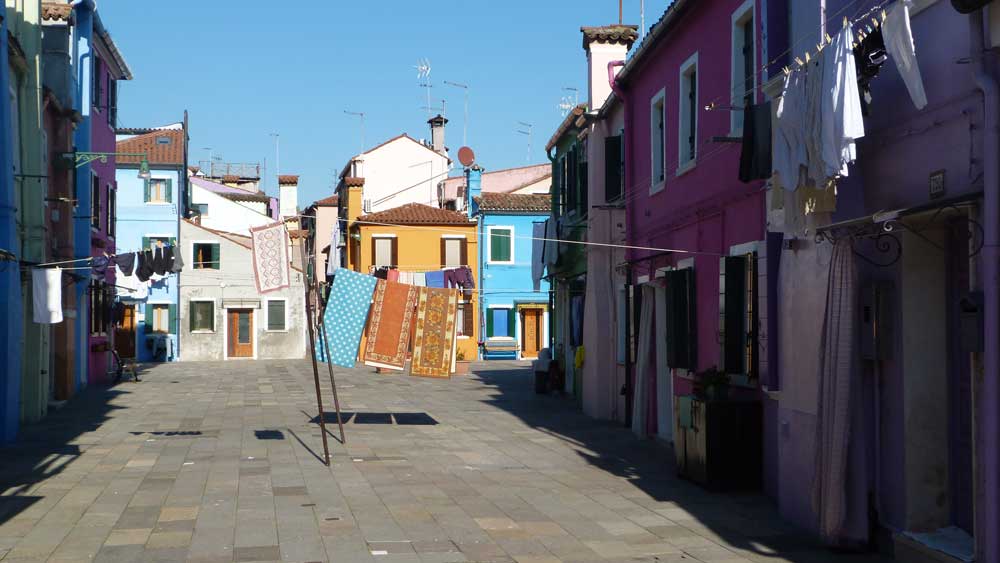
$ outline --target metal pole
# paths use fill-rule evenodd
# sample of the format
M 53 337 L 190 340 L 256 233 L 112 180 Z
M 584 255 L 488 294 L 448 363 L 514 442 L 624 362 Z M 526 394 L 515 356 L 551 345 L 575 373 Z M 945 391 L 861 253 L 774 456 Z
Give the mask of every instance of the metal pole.
M 324 348 L 325 358 L 326 356 L 330 381 L 335 404 L 335 408 L 340 437 L 341 444 L 346 444 L 346 440 L 343 426 L 338 394 L 331 362 L 329 344 L 326 328 L 321 315 L 319 325 Z M 314 275 L 315 291 L 318 298 L 319 296 L 318 279 Z
M 330 457 L 325 422 L 316 353 L 316 340 L 313 322 L 313 312 L 310 295 L 312 286 L 308 279 L 309 273 L 307 266 L 305 248 L 303 248 L 302 259 L 303 275 L 306 276 L 304 287 L 305 289 L 305 303 L 310 344 L 310 353 L 312 364 L 316 397 L 324 451 L 324 464 L 330 467 Z

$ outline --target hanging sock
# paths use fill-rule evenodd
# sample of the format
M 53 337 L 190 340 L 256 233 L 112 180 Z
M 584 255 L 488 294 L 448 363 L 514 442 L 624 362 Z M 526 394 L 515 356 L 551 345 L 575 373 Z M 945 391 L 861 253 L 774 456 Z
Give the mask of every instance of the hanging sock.
M 62 269 L 57 268 L 36 268 L 32 270 L 32 284 L 33 322 L 41 324 L 55 324 L 63 321 L 62 300 Z
M 137 253 L 137 264 L 135 274 L 140 282 L 147 282 L 154 273 L 153 260 L 153 254 L 152 250 L 146 250 L 140 253 Z
M 128 253 L 124 254 L 116 255 L 112 260 L 124 276 L 132 276 L 134 270 L 136 259 L 136 253 Z
M 178 273 L 182 271 L 184 265 L 182 257 L 182 252 L 179 248 L 174 248 L 172 252 L 172 262 L 169 269 L 170 273 Z
M 153 251 L 153 258 L 152 263 L 153 273 L 159 276 L 165 276 L 168 270 L 168 265 L 164 251 L 164 247 L 158 245 Z
M 927 99 L 918 63 L 916 57 L 910 22 L 909 8 L 912 4 L 912 0 L 899 0 L 889 9 L 882 27 L 886 51 L 895 62 L 901 76 L 914 104 L 917 109 L 923 109 L 927 104 Z

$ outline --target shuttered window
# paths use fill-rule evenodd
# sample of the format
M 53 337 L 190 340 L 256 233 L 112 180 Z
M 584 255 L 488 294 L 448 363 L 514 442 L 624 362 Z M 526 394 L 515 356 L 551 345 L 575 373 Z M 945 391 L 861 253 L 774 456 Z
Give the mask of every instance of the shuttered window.
M 721 257 L 720 262 L 720 363 L 724 372 L 730 374 L 744 375 L 751 379 L 756 379 L 758 370 L 757 327 L 758 318 L 757 303 L 757 276 L 756 269 L 757 257 L 756 252 L 741 256 Z
M 489 237 L 490 241 L 489 257 L 490 262 L 509 263 L 513 261 L 512 250 L 512 246 L 513 228 L 503 228 L 493 227 L 489 229 L 490 235 Z
M 667 272 L 666 305 L 666 335 L 667 363 L 670 368 L 695 370 L 697 365 L 695 297 L 694 271 L 690 268 Z
M 614 201 L 620 197 L 622 193 L 622 166 L 623 162 L 622 153 L 622 137 L 619 135 L 605 138 L 605 200 L 608 202 Z
M 267 331 L 286 331 L 286 302 L 283 300 L 267 300 Z
M 467 265 L 466 250 L 466 242 L 464 238 L 441 238 L 441 264 L 445 267 L 455 267 Z
M 208 269 L 219 270 L 221 266 L 220 251 L 220 243 L 194 243 L 192 252 L 193 256 L 193 269 Z
M 201 331 L 210 332 L 214 331 L 214 302 L 210 301 L 191 301 L 189 314 L 190 318 L 190 330 L 193 332 Z
M 390 266 L 396 266 L 396 258 L 397 238 L 384 237 L 373 238 L 373 264 L 375 267 Z
M 473 311 L 473 304 L 470 302 L 459 302 L 457 312 L 456 324 L 458 336 L 473 336 L 475 332 L 474 327 L 475 317 Z
M 515 337 L 515 322 L 514 311 L 509 308 L 494 308 L 489 310 L 487 317 L 487 337 Z
M 153 178 L 145 180 L 144 185 L 144 201 L 148 203 L 168 203 L 172 202 L 172 179 Z
M 101 197 L 100 182 L 98 176 L 94 175 L 92 176 L 91 213 L 91 226 L 96 229 L 100 230 L 101 226 Z
M 176 321 L 176 306 L 165 304 L 153 304 L 147 306 L 147 316 L 146 321 L 147 330 L 153 333 L 157 333 L 164 334 L 173 332 L 172 328 Z

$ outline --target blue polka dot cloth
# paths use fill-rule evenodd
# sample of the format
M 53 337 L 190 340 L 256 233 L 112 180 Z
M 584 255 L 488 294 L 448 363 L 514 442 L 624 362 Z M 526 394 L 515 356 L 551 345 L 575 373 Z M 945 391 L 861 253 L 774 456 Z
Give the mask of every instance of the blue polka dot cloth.
M 329 339 L 330 363 L 347 368 L 353 368 L 357 358 L 361 337 L 367 322 L 372 297 L 377 281 L 375 277 L 362 274 L 341 268 L 336 271 L 322 322 L 325 327 L 326 334 Z M 316 356 L 319 361 L 326 361 L 322 339 L 318 338 Z

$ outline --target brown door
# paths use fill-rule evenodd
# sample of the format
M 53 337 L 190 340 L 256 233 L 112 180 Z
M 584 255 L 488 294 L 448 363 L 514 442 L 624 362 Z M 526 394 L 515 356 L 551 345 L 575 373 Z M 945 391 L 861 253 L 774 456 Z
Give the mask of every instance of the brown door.
M 537 358 L 540 347 L 541 333 L 541 325 L 542 311 L 539 309 L 525 309 L 521 311 L 522 319 L 522 358 L 527 359 Z
M 135 306 L 131 305 L 126 305 L 124 309 L 124 314 L 122 324 L 115 329 L 115 348 L 120 357 L 124 359 L 128 359 L 135 358 L 135 346 L 136 342 L 135 327 Z
M 228 336 L 228 357 L 233 358 L 249 358 L 253 357 L 253 309 L 228 309 L 227 314 Z

